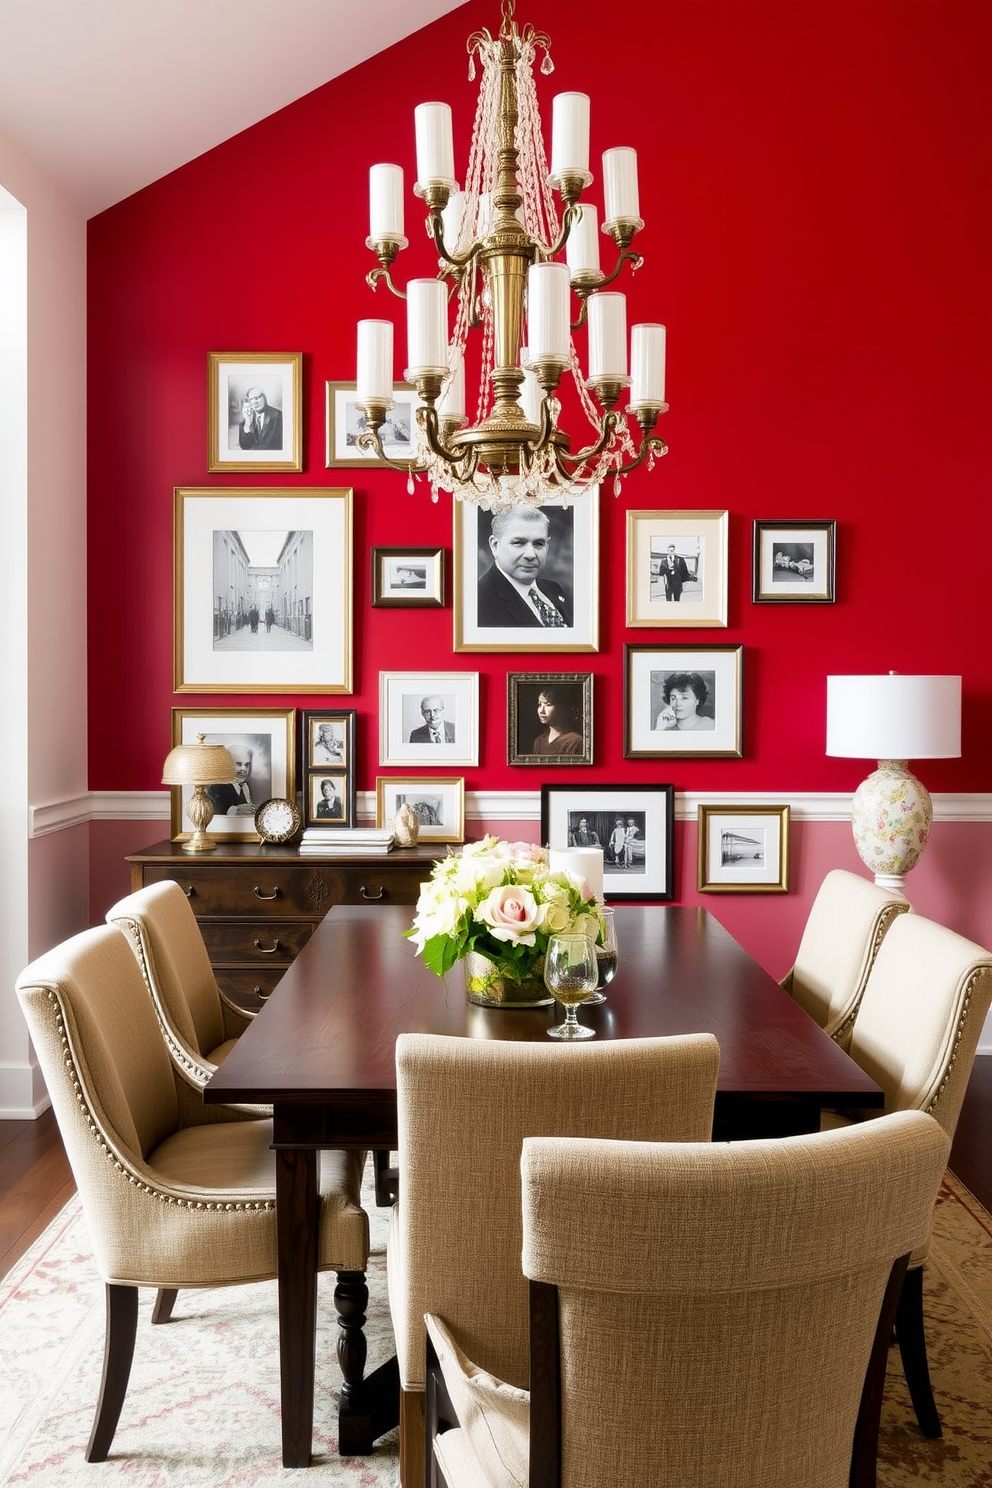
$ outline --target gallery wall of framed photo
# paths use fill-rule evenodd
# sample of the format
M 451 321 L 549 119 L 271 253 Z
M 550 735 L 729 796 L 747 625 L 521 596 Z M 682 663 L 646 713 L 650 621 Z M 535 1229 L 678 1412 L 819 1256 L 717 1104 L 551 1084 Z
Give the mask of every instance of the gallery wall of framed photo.
M 403 306 L 383 286 L 370 290 L 364 225 L 337 212 L 328 193 L 326 144 L 375 92 L 391 101 L 336 167 L 335 198 L 366 201 L 368 163 L 400 153 L 413 183 L 414 155 L 396 132 L 438 56 L 463 56 L 465 15 L 455 12 L 103 213 L 89 224 L 89 523 L 88 596 L 90 789 L 158 791 L 175 708 L 295 711 L 297 789 L 303 790 L 302 712 L 355 711 L 354 786 L 367 800 L 380 779 L 463 781 L 465 792 L 539 792 L 543 784 L 706 791 L 735 807 L 749 794 L 852 790 L 866 771 L 824 754 L 826 674 L 853 670 L 962 671 L 967 699 L 992 688 L 985 619 L 972 583 L 948 572 L 939 597 L 904 606 L 904 564 L 892 556 L 894 502 L 903 524 L 932 523 L 937 465 L 907 433 L 908 387 L 927 386 L 926 432 L 962 531 L 983 531 L 986 446 L 967 435 L 961 410 L 986 381 L 986 339 L 973 308 L 986 302 L 985 254 L 960 242 L 951 275 L 925 276 L 932 314 L 908 330 L 904 305 L 919 299 L 918 266 L 894 226 L 919 207 L 917 130 L 924 127 L 935 156 L 959 160 L 967 132 L 932 108 L 895 68 L 879 65 L 864 96 L 855 89 L 843 130 L 816 134 L 814 156 L 767 158 L 747 113 L 720 86 L 700 17 L 688 16 L 668 63 L 694 77 L 693 110 L 710 120 L 718 185 L 644 234 L 645 272 L 625 280 L 629 321 L 668 321 L 667 457 L 548 515 L 547 597 L 562 624 L 525 623 L 492 579 L 492 518 L 381 465 L 362 453 L 354 421 L 355 321 L 385 315 L 397 324 L 397 409 L 389 431 L 392 454 L 408 452 L 416 410 L 403 378 Z M 830 297 L 845 313 L 832 321 L 823 281 L 788 243 L 822 243 L 822 179 L 850 181 L 854 200 L 870 200 L 885 285 L 853 254 L 830 263 Z M 814 86 L 832 95 L 846 46 L 859 53 L 858 27 L 820 0 L 791 20 Z M 632 139 L 657 139 L 654 59 L 631 57 L 632 74 L 596 78 L 596 110 L 624 117 Z M 748 37 L 748 86 L 784 115 L 794 104 L 772 18 L 754 15 Z M 542 111 L 577 68 L 568 39 L 593 12 L 589 1 L 544 0 L 534 20 L 553 35 L 558 82 L 540 77 Z M 749 208 L 749 254 L 713 265 L 744 157 L 766 161 Z M 268 571 L 281 597 L 292 561 L 297 588 L 284 604 L 238 606 L 240 564 Z M 974 748 L 961 759 L 928 763 L 931 792 L 985 789 Z M 438 268 L 408 189 L 409 245 L 393 270 L 398 283 Z M 430 765 L 412 740 L 437 694 L 456 735 Z M 649 148 L 639 156 L 643 203 L 669 201 L 672 160 Z M 872 327 L 870 373 L 854 362 L 840 322 Z M 389 703 L 383 751 L 383 679 L 421 678 Z M 467 86 L 455 149 L 464 157 L 475 89 Z M 266 180 L 264 221 L 253 193 L 232 191 L 232 180 Z M 565 728 L 550 719 L 540 688 L 560 689 Z M 886 122 L 884 172 L 864 153 Z M 191 517 L 176 559 L 176 491 Z M 880 625 L 899 593 L 900 626 Z M 896 43 L 908 46 L 912 28 L 895 20 Z M 790 201 L 788 242 L 781 235 L 781 201 Z M 457 787 L 437 790 L 457 815 Z M 215 565 L 230 575 L 215 594 Z M 825 430 L 828 407 L 843 429 Z

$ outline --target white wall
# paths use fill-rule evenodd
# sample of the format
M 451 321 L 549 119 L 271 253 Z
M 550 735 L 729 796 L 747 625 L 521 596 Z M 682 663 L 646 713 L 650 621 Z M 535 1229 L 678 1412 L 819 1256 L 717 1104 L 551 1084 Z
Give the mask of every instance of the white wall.
M 4 440 L 0 452 L 0 514 L 2 522 L 5 604 L 0 631 L 0 694 L 5 708 L 0 737 L 0 1116 L 36 1113 L 45 1100 L 13 989 L 14 978 L 30 958 L 88 923 L 88 838 L 85 824 L 33 841 L 29 836 L 29 807 L 87 792 L 86 668 L 86 223 L 82 215 L 8 137 L 0 133 L 0 386 L 5 412 Z

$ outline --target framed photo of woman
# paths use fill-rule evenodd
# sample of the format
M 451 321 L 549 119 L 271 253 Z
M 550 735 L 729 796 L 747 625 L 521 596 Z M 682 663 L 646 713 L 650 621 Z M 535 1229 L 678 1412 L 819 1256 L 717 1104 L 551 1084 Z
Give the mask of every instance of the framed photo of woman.
M 624 751 L 625 758 L 682 757 L 739 758 L 743 755 L 742 646 L 729 645 L 660 646 L 633 644 L 624 647 L 625 662 Z
M 593 763 L 593 674 L 543 672 L 539 673 L 508 673 L 507 682 L 508 760 L 509 765 L 587 765 Z

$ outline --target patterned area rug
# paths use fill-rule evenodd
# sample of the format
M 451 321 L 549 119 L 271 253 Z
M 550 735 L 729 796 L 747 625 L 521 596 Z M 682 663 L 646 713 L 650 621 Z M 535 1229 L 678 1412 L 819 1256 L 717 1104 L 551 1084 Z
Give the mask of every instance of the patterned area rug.
M 344 1459 L 336 1455 L 336 1358 L 331 1276 L 321 1278 L 313 1468 L 303 1474 L 281 1468 L 275 1284 L 180 1294 L 173 1322 L 163 1327 L 150 1326 L 151 1292 L 143 1292 L 131 1382 L 109 1462 L 93 1467 L 83 1461 L 101 1370 L 104 1317 L 103 1288 L 96 1274 L 78 1201 L 74 1198 L 0 1286 L 0 1335 L 3 1359 L 0 1407 L 0 1485 L 70 1488 L 125 1484 L 130 1488 L 287 1488 L 393 1488 L 397 1480 L 397 1434 L 382 1438 L 373 1457 Z M 992 1218 L 950 1173 L 938 1199 L 934 1243 L 925 1285 L 929 1357 L 945 1436 L 926 1442 L 917 1428 L 894 1348 L 889 1362 L 878 1477 L 879 1488 L 932 1484 L 945 1488 L 992 1488 Z M 364 1200 L 371 1217 L 374 1255 L 370 1263 L 369 1368 L 392 1353 L 385 1285 L 385 1212 L 377 1210 L 368 1188 Z

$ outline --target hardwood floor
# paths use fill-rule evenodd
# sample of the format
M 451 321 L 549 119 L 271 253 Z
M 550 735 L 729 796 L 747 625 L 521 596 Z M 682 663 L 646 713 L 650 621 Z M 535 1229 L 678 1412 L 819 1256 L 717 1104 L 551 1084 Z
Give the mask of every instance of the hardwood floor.
M 7 1273 L 73 1193 L 74 1185 L 51 1110 L 36 1121 L 0 1121 L 0 1278 Z M 992 1055 L 977 1057 L 955 1136 L 951 1157 L 952 1170 L 988 1210 L 992 1210 Z

